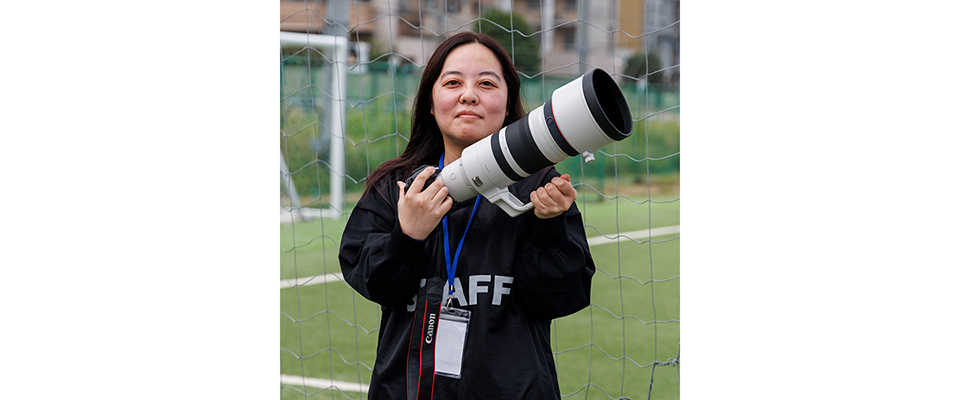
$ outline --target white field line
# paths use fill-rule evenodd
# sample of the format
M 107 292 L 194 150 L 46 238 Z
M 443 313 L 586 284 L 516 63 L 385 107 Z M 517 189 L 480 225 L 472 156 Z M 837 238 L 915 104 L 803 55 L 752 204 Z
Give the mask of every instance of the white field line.
M 369 386 L 357 383 L 337 381 L 319 378 L 315 378 L 287 375 L 281 374 L 280 377 L 281 384 L 300 386 L 301 385 L 309 387 L 324 389 L 331 388 L 337 388 L 343 391 L 366 393 L 369 391 Z
M 680 233 L 680 227 L 679 225 L 673 226 L 654 228 L 621 233 L 612 238 L 608 238 L 603 236 L 596 236 L 587 239 L 588 245 L 593 246 L 612 243 L 619 241 L 643 240 L 658 236 L 671 235 Z
M 295 222 L 299 222 L 305 219 L 326 218 L 336 218 L 341 217 L 341 214 L 335 210 L 329 209 L 302 208 L 298 209 L 286 209 L 281 205 L 280 212 L 280 224 L 289 224 Z
M 621 233 L 613 238 L 609 238 L 602 236 L 596 236 L 587 239 L 588 245 L 593 246 L 614 243 L 620 241 L 644 240 L 652 237 L 677 234 L 680 232 L 680 225 L 664 227 L 654 228 Z M 327 274 L 297 278 L 293 280 L 287 280 L 281 279 L 280 284 L 281 289 L 297 286 L 306 286 L 325 283 L 338 280 L 343 281 L 343 277 L 341 273 Z
M 344 280 L 341 273 L 333 273 L 327 274 L 297 278 L 293 280 L 280 279 L 280 289 L 295 287 L 293 286 L 306 286 L 325 283 L 340 280 L 340 281 Z

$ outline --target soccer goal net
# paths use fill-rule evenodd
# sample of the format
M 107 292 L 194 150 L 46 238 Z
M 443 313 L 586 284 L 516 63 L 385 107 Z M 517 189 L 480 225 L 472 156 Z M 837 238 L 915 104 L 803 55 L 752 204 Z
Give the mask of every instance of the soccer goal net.
M 621 89 L 632 113 L 633 135 L 594 153 L 595 161 L 573 156 L 555 165 L 559 172 L 571 175 L 596 267 L 589 308 L 552 322 L 551 339 L 562 397 L 592 399 L 679 398 L 680 288 L 679 192 L 680 86 L 679 0 L 371 0 L 281 1 L 280 6 L 280 208 L 281 220 L 280 267 L 281 395 L 282 399 L 366 398 L 377 346 L 381 308 L 358 294 L 342 280 L 337 256 L 343 227 L 371 172 L 383 162 L 402 153 L 409 138 L 412 104 L 424 65 L 440 42 L 459 31 L 484 32 L 506 48 L 521 76 L 523 103 L 529 112 L 550 98 L 554 90 L 596 67 L 610 73 Z

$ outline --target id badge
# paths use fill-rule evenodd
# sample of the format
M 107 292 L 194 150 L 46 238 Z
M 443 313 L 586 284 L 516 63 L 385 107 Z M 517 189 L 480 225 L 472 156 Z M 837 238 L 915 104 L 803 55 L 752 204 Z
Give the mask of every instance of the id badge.
M 465 349 L 465 341 L 471 314 L 469 310 L 444 307 L 441 311 L 437 334 L 435 353 L 435 374 L 456 379 L 461 377 L 462 361 Z

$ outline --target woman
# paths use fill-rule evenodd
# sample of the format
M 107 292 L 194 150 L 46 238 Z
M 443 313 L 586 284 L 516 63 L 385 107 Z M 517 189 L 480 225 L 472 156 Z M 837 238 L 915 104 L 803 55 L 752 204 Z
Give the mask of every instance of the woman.
M 416 317 L 418 300 L 423 303 L 421 287 L 442 278 L 446 316 L 454 308 L 469 311 L 470 316 L 453 351 L 437 351 L 437 374 L 429 374 L 426 386 L 435 399 L 560 399 L 559 387 L 549 339 L 550 320 L 576 312 L 590 304 L 590 282 L 595 269 L 585 238 L 582 221 L 574 202 L 576 194 L 568 175 L 561 175 L 551 166 L 508 187 L 521 201 L 534 203 L 534 210 L 513 218 L 481 197 L 455 204 L 440 179 L 424 186 L 434 168 L 426 168 L 408 187 L 403 181 L 421 164 L 444 166 L 459 158 L 464 148 L 523 117 L 519 77 L 503 47 L 486 35 L 462 32 L 441 43 L 425 67 L 415 101 L 410 141 L 402 155 L 383 164 L 369 176 L 364 194 L 350 217 L 341 240 L 340 261 L 345 280 L 365 297 L 383 306 L 377 354 L 369 391 L 370 399 L 405 399 L 419 383 L 411 362 L 417 328 L 431 336 L 434 328 Z M 437 339 L 449 344 L 454 331 L 440 324 Z M 444 370 L 452 361 L 455 372 Z

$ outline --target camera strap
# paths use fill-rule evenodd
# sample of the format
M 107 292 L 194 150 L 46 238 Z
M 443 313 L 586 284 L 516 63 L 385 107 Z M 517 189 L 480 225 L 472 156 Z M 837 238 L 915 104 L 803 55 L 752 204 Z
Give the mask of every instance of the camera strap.
M 429 279 L 424 287 L 420 288 L 417 299 L 417 304 L 411 334 L 411 340 L 408 352 L 407 369 L 407 400 L 431 399 L 435 377 L 435 362 L 434 353 L 439 322 L 444 280 L 436 276 Z

